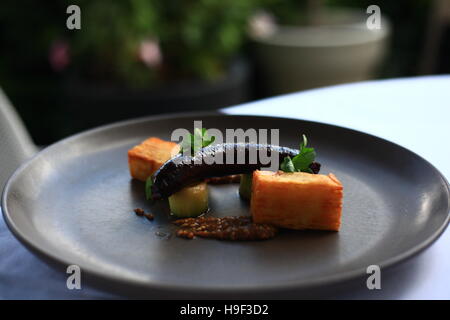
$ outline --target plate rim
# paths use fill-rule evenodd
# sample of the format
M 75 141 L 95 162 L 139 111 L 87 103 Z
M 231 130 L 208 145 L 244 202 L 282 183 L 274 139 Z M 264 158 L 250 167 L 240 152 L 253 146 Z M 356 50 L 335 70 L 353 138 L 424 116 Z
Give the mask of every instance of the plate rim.
M 399 254 L 377 263 L 381 270 L 385 270 L 414 257 L 434 243 L 444 232 L 450 223 L 450 184 L 444 175 L 430 162 L 416 153 L 396 143 L 375 135 L 347 127 L 323 122 L 290 117 L 281 117 L 247 114 L 229 114 L 215 111 L 168 113 L 164 114 L 134 118 L 100 126 L 74 134 L 49 145 L 35 154 L 19 166 L 8 179 L 1 196 L 1 208 L 3 218 L 11 232 L 27 249 L 53 267 L 66 266 L 74 263 L 57 256 L 43 246 L 34 244 L 31 238 L 24 233 L 14 222 L 12 215 L 7 208 L 7 197 L 10 188 L 14 181 L 35 159 L 48 152 L 58 145 L 98 132 L 124 126 L 150 121 L 155 121 L 176 118 L 209 117 L 213 116 L 236 117 L 244 117 L 291 120 L 343 129 L 357 134 L 375 138 L 410 153 L 431 167 L 444 183 L 448 195 L 447 216 L 441 226 L 424 241 Z M 248 294 L 266 292 L 274 292 L 311 289 L 334 285 L 356 279 L 367 275 L 365 268 L 359 268 L 326 276 L 317 276 L 313 278 L 301 281 L 280 282 L 275 284 L 243 285 L 239 287 L 183 284 L 170 284 L 158 281 L 144 283 L 133 279 L 126 279 L 116 275 L 100 272 L 87 266 L 80 265 L 83 273 L 97 282 L 111 281 L 118 286 L 126 285 L 128 290 L 150 290 L 163 292 L 187 294 L 189 293 L 221 295 L 234 294 Z

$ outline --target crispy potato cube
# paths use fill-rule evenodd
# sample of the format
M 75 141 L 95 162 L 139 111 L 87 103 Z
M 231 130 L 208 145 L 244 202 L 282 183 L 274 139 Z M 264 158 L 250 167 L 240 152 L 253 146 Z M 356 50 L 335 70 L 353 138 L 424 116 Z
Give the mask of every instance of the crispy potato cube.
M 259 223 L 266 223 L 285 228 L 296 229 L 339 230 L 341 222 L 341 218 L 343 191 L 343 186 L 333 174 L 326 175 L 312 174 L 300 172 L 291 173 L 262 171 L 254 171 L 253 176 L 252 185 L 251 212 L 254 222 Z
M 178 144 L 170 141 L 166 141 L 155 137 L 151 137 L 128 151 L 128 162 L 131 176 L 134 178 L 145 182 L 147 178 L 153 174 L 162 164 L 178 153 L 180 149 Z

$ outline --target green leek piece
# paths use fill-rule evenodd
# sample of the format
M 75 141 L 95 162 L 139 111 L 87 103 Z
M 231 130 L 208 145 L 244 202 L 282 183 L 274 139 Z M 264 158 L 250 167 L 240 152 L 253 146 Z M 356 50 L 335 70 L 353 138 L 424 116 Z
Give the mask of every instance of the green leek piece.
M 201 182 L 201 183 L 187 187 L 186 187 L 170 196 L 168 199 L 171 212 L 174 215 L 181 218 L 191 217 L 195 217 L 200 215 L 208 210 L 208 190 L 206 182 Z
M 252 173 L 248 174 L 243 174 L 241 175 L 239 191 L 240 196 L 244 199 L 249 200 L 250 200 L 251 196 L 252 182 Z

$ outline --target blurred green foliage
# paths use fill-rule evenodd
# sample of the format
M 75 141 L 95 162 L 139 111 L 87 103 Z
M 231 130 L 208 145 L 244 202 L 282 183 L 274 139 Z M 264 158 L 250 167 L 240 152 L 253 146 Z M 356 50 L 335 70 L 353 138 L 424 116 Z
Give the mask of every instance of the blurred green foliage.
M 308 6 L 308 0 L 263 0 L 263 5 L 264 9 L 274 15 L 277 23 L 282 24 L 290 25 L 295 24 L 307 24 Z M 323 5 L 322 1 L 319 1 L 318 4 Z
M 147 86 L 153 83 L 185 78 L 196 78 L 213 80 L 223 75 L 230 60 L 239 53 L 245 39 L 248 18 L 253 12 L 259 1 L 253 0 L 244 1 L 238 0 L 169 0 L 163 1 L 147 0 L 114 1 L 98 0 L 83 0 L 74 2 L 80 6 L 82 13 L 82 29 L 78 31 L 65 32 L 60 36 L 67 36 L 73 56 L 72 68 L 90 77 L 106 79 L 115 79 L 131 86 Z M 150 66 L 139 58 L 140 45 L 145 42 L 158 46 L 161 56 L 161 62 Z
M 68 69 L 80 76 L 91 79 L 104 81 L 119 80 L 127 83 L 131 86 L 147 84 L 155 75 L 138 58 L 138 50 L 140 42 L 151 35 L 155 34 L 158 16 L 154 9 L 154 1 L 137 0 L 129 1 L 94 1 L 83 0 L 74 2 L 81 7 L 81 30 L 68 31 L 61 27 L 61 33 L 57 36 L 66 40 L 69 44 L 71 59 Z
M 68 43 L 70 54 L 69 72 L 95 80 L 114 81 L 134 87 L 150 86 L 156 83 L 186 78 L 195 78 L 213 80 L 223 75 L 231 59 L 238 55 L 245 41 L 248 18 L 259 5 L 260 0 L 164 0 L 138 0 L 120 1 L 98 0 L 78 0 L 46 1 L 24 0 L 15 1 L 3 0 L 0 4 L 0 39 L 10 55 L 0 60 L 0 73 L 7 74 L 10 69 L 19 69 L 26 64 L 35 65 L 39 61 L 48 67 L 48 55 L 53 42 L 62 40 Z M 161 54 L 161 64 L 148 66 L 139 57 L 139 46 L 146 41 L 156 42 Z M 67 30 L 66 25 L 66 9 L 71 3 L 81 7 L 81 30 Z

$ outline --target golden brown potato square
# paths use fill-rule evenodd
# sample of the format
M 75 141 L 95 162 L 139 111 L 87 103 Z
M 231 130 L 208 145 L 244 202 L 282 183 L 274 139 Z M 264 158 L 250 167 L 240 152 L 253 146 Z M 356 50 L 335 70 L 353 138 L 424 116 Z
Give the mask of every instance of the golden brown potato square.
M 131 176 L 136 179 L 144 181 L 150 176 L 164 163 L 179 152 L 179 146 L 177 143 L 160 139 L 156 137 L 151 137 L 128 151 L 128 162 Z
M 259 223 L 268 223 L 277 226 L 292 229 L 307 229 L 330 230 L 338 231 L 341 223 L 342 200 L 343 196 L 343 186 L 333 174 L 326 175 L 303 173 L 304 172 L 287 173 L 283 172 L 255 171 L 253 174 L 251 204 L 251 211 L 254 222 Z

